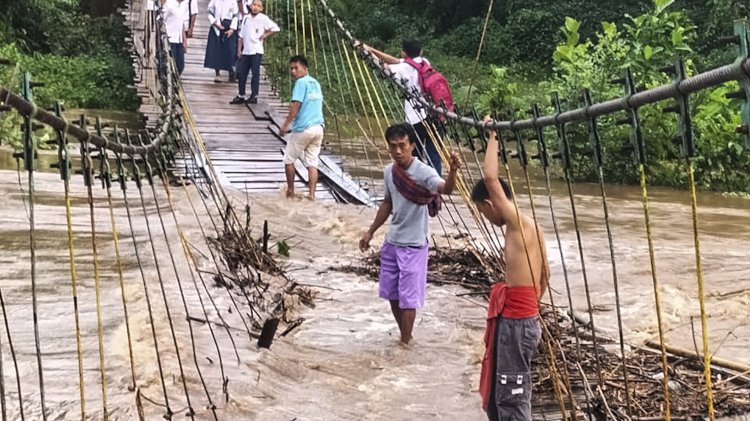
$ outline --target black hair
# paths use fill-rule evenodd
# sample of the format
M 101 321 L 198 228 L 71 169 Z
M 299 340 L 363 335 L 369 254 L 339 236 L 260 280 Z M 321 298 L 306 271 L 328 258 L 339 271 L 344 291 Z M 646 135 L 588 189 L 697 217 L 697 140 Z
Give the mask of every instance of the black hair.
M 414 128 L 410 124 L 404 123 L 399 123 L 390 126 L 386 129 L 385 134 L 385 138 L 387 142 L 399 140 L 404 138 L 404 137 L 408 138 L 410 144 L 415 144 L 415 137 Z
M 489 199 L 489 192 L 485 183 L 484 179 L 480 179 L 475 185 L 472 191 L 471 200 L 476 203 L 482 202 Z M 507 181 L 501 178 L 498 178 L 507 199 L 512 200 L 513 196 L 511 188 Z
M 307 68 L 308 67 L 308 62 L 305 56 L 301 55 L 296 55 L 292 57 L 291 57 L 289 61 L 290 65 L 292 63 L 299 63 L 301 64 Z
M 410 39 L 404 41 L 402 45 L 402 49 L 408 57 L 412 58 L 416 58 L 422 55 L 422 44 L 418 40 Z

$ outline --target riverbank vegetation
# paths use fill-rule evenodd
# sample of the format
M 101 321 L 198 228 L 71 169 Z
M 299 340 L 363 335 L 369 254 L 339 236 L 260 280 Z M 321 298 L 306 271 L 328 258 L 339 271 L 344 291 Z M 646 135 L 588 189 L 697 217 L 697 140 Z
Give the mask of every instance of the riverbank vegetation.
M 139 102 L 135 92 L 131 87 L 134 75 L 125 39 L 130 35 L 122 17 L 117 10 L 125 1 L 69 0 L 15 0 L 0 2 L 0 57 L 12 61 L 12 66 L 0 66 L 0 83 L 19 92 L 23 72 L 29 72 L 33 81 L 43 82 L 44 86 L 34 89 L 34 100 L 38 105 L 48 107 L 58 100 L 68 109 L 77 108 L 134 111 L 138 109 Z M 21 144 L 20 117 L 13 112 L 0 117 L 0 142 L 16 147 Z M 42 137 L 49 137 L 50 133 L 41 133 Z
M 128 87 L 133 84 L 133 72 L 125 40 L 129 35 L 122 16 L 115 9 L 124 2 L 119 0 L 105 2 L 86 0 L 15 0 L 0 3 L 0 58 L 10 59 L 18 68 L 31 73 L 33 79 L 46 84 L 35 91 L 38 104 L 50 105 L 54 100 L 62 100 L 67 107 L 125 110 L 137 110 L 138 102 L 134 90 Z M 20 76 L 14 67 L 0 69 L 0 81 L 5 84 L 19 82 Z

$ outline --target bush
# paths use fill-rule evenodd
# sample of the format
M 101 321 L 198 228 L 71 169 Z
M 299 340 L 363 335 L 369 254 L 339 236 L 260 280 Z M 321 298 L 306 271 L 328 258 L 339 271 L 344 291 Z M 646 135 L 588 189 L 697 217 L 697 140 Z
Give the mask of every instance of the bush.
M 49 54 L 24 55 L 15 44 L 0 45 L 0 57 L 9 58 L 31 74 L 33 80 L 44 82 L 46 86 L 35 89 L 35 101 L 41 105 L 50 105 L 59 100 L 69 107 L 82 108 L 133 110 L 137 109 L 137 99 L 134 92 L 128 85 L 132 81 L 133 71 L 130 62 L 126 59 L 118 56 L 110 55 L 67 57 Z M 0 82 L 9 83 L 15 69 L 6 69 L 0 72 Z M 15 80 L 8 85 L 19 87 L 20 75 L 16 74 Z

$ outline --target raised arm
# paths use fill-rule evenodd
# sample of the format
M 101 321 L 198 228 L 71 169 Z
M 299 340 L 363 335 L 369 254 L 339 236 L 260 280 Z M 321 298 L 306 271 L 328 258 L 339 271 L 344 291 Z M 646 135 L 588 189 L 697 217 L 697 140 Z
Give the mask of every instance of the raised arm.
M 382 61 L 387 64 L 398 64 L 402 61 L 400 59 L 390 55 L 371 46 L 362 43 L 362 47 L 366 50 L 370 52 Z
M 451 159 L 449 173 L 444 182 L 439 185 L 438 192 L 442 194 L 451 194 L 455 188 L 456 180 L 458 171 L 460 167 L 461 162 L 459 157 L 455 152 L 450 155 Z
M 506 195 L 498 177 L 499 163 L 498 164 L 499 148 L 496 132 L 493 130 L 489 133 L 483 166 L 484 175 L 483 179 L 488 190 L 491 204 L 498 209 L 509 228 L 514 229 L 520 229 L 520 224 L 518 215 L 514 204 Z M 488 115 L 484 121 L 488 123 L 491 119 Z

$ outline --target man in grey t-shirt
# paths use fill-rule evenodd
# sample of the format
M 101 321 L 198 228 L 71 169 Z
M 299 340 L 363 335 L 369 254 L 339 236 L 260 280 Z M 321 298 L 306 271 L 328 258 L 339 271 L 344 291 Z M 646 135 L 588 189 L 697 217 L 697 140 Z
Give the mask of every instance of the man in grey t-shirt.
M 415 136 L 411 125 L 404 123 L 390 126 L 385 133 L 389 151 L 394 162 L 386 167 L 384 175 L 385 183 L 385 197 L 369 230 L 363 233 L 360 244 L 361 251 L 368 249 L 374 233 L 393 215 L 388 233 L 380 254 L 381 265 L 379 291 L 380 297 L 389 301 L 395 319 L 399 327 L 402 344 L 408 344 L 411 339 L 417 308 L 424 306 L 428 252 L 428 214 L 435 217 L 439 208 L 440 194 L 450 194 L 454 189 L 460 162 L 458 155 L 452 154 L 449 174 L 444 181 L 432 167 L 414 158 L 412 154 L 415 146 Z

